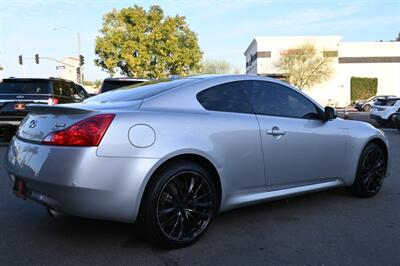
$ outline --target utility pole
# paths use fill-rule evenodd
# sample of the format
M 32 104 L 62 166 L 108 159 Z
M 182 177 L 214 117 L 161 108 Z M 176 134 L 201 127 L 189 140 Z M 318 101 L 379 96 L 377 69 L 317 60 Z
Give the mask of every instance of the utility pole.
M 81 52 L 81 43 L 80 34 L 81 33 L 77 32 L 77 45 L 78 53 L 78 57 L 80 60 L 81 63 L 81 57 L 82 57 Z M 83 71 L 82 64 L 80 64 L 79 69 L 78 67 L 77 72 L 79 76 L 77 81 L 79 82 L 77 83 L 83 83 L 83 76 L 82 78 L 83 73 L 82 73 Z
M 80 33 L 78 32 L 76 34 L 77 48 L 78 56 L 77 55 L 78 59 L 81 54 L 81 42 Z M 79 67 L 79 71 L 76 67 L 77 74 L 78 72 L 80 73 L 79 76 L 80 74 L 79 80 L 83 82 L 83 72 L 84 68 L 80 66 Z M 57 30 L 64 29 L 70 31 L 72 30 L 67 28 L 69 27 L 63 26 L 59 26 L 61 27 L 55 27 L 51 29 L 53 30 Z M 78 80 L 78 77 L 77 78 Z

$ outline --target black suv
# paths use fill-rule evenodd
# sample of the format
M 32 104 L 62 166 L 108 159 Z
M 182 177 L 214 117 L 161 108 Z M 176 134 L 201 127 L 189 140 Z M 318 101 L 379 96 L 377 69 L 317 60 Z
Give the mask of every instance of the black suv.
M 7 138 L 8 135 L 12 135 L 14 130 L 20 123 L 27 113 L 25 104 L 47 104 L 51 105 L 56 104 L 80 102 L 89 97 L 89 95 L 82 86 L 68 80 L 57 78 L 9 78 L 1 80 L 0 85 L 0 127 L 3 136 Z
M 102 93 L 117 89 L 125 86 L 132 85 L 149 81 L 149 79 L 128 78 L 106 78 L 103 82 L 101 87 L 99 91 L 99 94 Z

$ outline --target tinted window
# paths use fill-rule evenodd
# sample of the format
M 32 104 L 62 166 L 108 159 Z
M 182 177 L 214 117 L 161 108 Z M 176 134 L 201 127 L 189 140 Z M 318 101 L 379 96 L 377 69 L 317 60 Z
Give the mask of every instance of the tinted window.
M 231 112 L 244 113 L 253 113 L 250 105 L 243 91 L 237 82 L 231 82 L 212 87 L 208 89 L 202 91 L 198 93 L 197 98 L 199 102 L 205 109 L 215 111 Z
M 377 99 L 374 104 L 380 106 L 391 106 L 395 105 L 395 104 L 397 101 L 397 99 Z
M 240 83 L 245 89 L 254 110 L 257 114 L 266 115 L 311 119 L 316 119 L 320 117 L 318 113 L 317 108 L 312 102 L 302 95 L 291 88 L 271 82 L 259 81 L 248 81 Z
M 132 80 L 104 80 L 100 90 L 101 92 L 102 93 L 117 89 L 122 87 L 136 84 L 141 83 L 143 83 L 143 81 L 136 80 L 138 81 Z
M 9 94 L 7 93 L 14 94 L 48 94 L 49 92 L 49 82 L 45 80 L 42 81 L 38 80 L 4 80 L 4 81 L 0 83 L 0 93 L 5 94 Z
M 53 91 L 55 95 L 70 97 L 73 92 L 73 84 L 60 80 L 54 80 L 53 83 Z
M 78 98 L 83 100 L 84 99 L 88 98 L 89 96 L 89 95 L 83 87 L 79 85 L 75 85 L 74 93 L 74 97 L 78 99 Z
M 139 100 L 154 96 L 158 94 L 180 86 L 185 85 L 198 80 L 194 78 L 186 78 L 178 80 L 170 81 L 154 81 L 141 83 L 125 87 L 95 96 L 90 98 L 85 101 L 87 102 L 113 102 L 132 101 Z

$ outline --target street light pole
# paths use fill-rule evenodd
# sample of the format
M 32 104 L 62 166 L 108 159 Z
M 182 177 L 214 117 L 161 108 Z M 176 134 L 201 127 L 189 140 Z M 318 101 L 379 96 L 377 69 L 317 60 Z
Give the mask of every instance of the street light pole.
M 78 56 L 78 58 L 81 52 L 81 43 L 80 34 L 78 31 L 77 36 L 77 42 Z
M 81 53 L 81 43 L 80 32 L 77 32 L 76 37 L 77 37 L 76 41 L 77 39 L 77 50 L 78 54 L 77 58 L 78 56 L 78 59 Z M 63 29 L 70 30 L 65 26 L 61 26 L 59 27 L 51 28 L 56 31 L 56 30 Z M 83 74 L 81 70 L 80 72 L 80 80 L 82 80 L 82 79 Z M 78 66 L 78 68 L 80 68 L 82 70 L 81 66 Z
M 80 58 L 81 54 L 81 43 L 80 34 L 81 33 L 77 32 L 77 41 L 78 55 L 78 59 Z M 83 84 L 83 73 L 82 68 L 83 67 L 79 66 L 80 69 L 79 74 L 79 79 Z

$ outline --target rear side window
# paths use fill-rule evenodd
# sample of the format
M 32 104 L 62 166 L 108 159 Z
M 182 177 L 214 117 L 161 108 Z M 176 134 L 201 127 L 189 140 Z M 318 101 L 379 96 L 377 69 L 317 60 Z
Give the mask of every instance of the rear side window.
M 395 105 L 398 100 L 399 99 L 380 99 L 376 100 L 374 104 L 380 106 L 391 106 Z
M 0 82 L 0 94 L 49 94 L 49 81 L 43 80 L 5 80 L 2 82 Z
M 213 111 L 231 112 L 242 113 L 253 113 L 251 106 L 247 99 L 245 94 L 237 82 L 232 82 L 215 86 L 202 91 L 196 95 L 199 102 L 205 109 Z
M 246 81 L 241 83 L 247 94 L 250 102 L 256 114 L 265 115 L 286 117 L 308 119 L 319 119 L 320 115 L 316 106 L 308 99 L 299 93 L 288 87 L 276 83 L 264 81 Z
M 54 80 L 53 83 L 53 90 L 54 94 L 59 96 L 70 97 L 73 91 L 73 86 L 68 83 L 64 81 L 58 80 Z
M 74 95 L 74 90 L 75 86 L 74 83 L 61 80 L 54 80 L 53 83 L 53 90 L 54 94 L 59 96 L 70 97 L 73 95 Z

